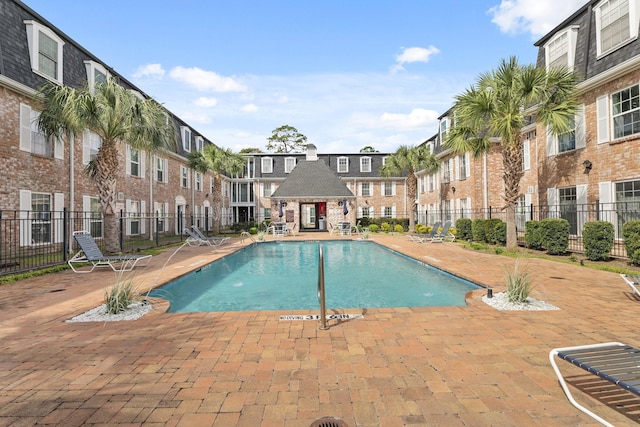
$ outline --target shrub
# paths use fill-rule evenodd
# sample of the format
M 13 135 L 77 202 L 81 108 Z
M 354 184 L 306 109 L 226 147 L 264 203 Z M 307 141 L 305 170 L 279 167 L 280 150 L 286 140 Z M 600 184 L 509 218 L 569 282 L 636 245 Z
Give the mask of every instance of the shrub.
M 485 235 L 485 242 L 492 244 L 497 243 L 495 229 L 498 224 L 502 222 L 500 219 L 495 218 L 491 218 L 484 221 Z
M 507 230 L 506 223 L 502 221 L 499 222 L 494 228 L 494 233 L 495 243 L 499 245 L 506 245 L 507 237 Z
M 557 255 L 565 253 L 568 246 L 568 242 L 570 230 L 570 224 L 566 219 L 558 218 L 556 219 L 550 218 L 548 219 L 543 219 L 540 223 L 540 228 L 543 245 L 549 254 Z
M 506 278 L 506 291 L 509 302 L 516 303 L 525 303 L 530 295 L 531 287 L 531 282 L 529 276 L 528 271 L 518 269 L 518 263 L 516 262 L 513 272 L 507 271 Z
M 114 286 L 109 289 L 106 289 L 104 295 L 107 314 L 117 314 L 126 310 L 130 304 L 136 301 L 137 295 L 136 287 L 133 280 L 129 280 L 123 281 L 121 275 L 119 275 Z
M 485 220 L 481 218 L 475 218 L 477 219 L 473 220 L 472 227 L 472 232 L 473 240 L 479 242 L 484 242 L 486 241 L 485 232 Z
M 634 265 L 640 265 L 640 220 L 634 220 L 624 223 L 622 229 L 622 233 L 625 247 L 627 255 L 630 261 Z
M 379 231 L 379 229 L 378 225 L 374 224 L 372 224 L 369 226 L 369 230 L 374 233 Z
M 526 246 L 531 249 L 539 250 L 543 249 L 542 237 L 540 227 L 540 222 L 532 220 L 525 223 L 525 238 Z
M 586 258 L 593 261 L 605 260 L 609 259 L 610 252 L 613 247 L 614 237 L 614 228 L 612 223 L 604 221 L 593 221 L 584 223 L 583 234 L 583 239 Z
M 473 239 L 472 226 L 472 220 L 468 218 L 460 218 L 455 222 L 455 227 L 457 231 L 457 238 L 463 240 L 467 241 L 468 240 Z
M 253 235 L 257 234 L 258 230 L 258 228 L 256 227 L 252 227 L 249 229 L 249 233 Z
M 425 225 L 416 225 L 416 226 L 415 230 L 417 234 L 426 234 L 428 231 L 428 227 Z
M 394 231 L 398 233 L 404 232 L 404 229 L 402 225 L 400 224 L 396 224 L 394 227 Z
M 388 233 L 391 229 L 391 227 L 389 223 L 387 222 L 383 222 L 380 227 L 381 231 L 386 233 L 387 231 Z

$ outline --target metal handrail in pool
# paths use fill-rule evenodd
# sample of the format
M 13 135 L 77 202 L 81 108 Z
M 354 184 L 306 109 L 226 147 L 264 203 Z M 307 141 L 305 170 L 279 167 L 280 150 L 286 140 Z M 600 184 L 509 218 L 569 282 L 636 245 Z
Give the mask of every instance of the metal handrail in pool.
M 319 245 L 319 255 L 318 278 L 318 298 L 320 305 L 320 312 L 321 324 L 320 329 L 324 330 L 328 329 L 326 321 L 326 302 L 325 293 L 324 270 L 324 260 L 323 249 L 321 245 Z

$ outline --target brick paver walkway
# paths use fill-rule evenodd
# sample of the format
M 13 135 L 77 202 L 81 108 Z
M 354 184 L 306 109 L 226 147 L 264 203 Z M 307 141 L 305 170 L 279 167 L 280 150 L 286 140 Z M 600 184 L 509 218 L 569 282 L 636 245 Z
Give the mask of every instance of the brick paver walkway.
M 322 331 L 314 321 L 278 321 L 283 311 L 175 314 L 163 313 L 164 304 L 137 321 L 97 323 L 71 323 L 63 321 L 102 303 L 104 288 L 114 282 L 114 273 L 105 269 L 81 276 L 67 271 L 0 287 L 0 425 L 191 426 L 307 426 L 322 416 L 340 417 L 350 426 L 594 426 L 598 424 L 575 409 L 565 397 L 548 362 L 548 351 L 555 347 L 611 341 L 640 345 L 636 328 L 640 307 L 618 275 L 571 265 L 531 259 L 518 261 L 528 269 L 535 285 L 534 296 L 562 308 L 553 312 L 499 312 L 480 301 L 484 291 L 473 292 L 466 307 L 364 309 L 364 318 L 330 323 L 330 330 Z M 379 243 L 500 291 L 507 267 L 513 267 L 514 259 L 465 250 L 454 244 L 416 244 L 401 236 L 374 236 Z M 148 287 L 194 269 L 243 245 L 237 240 L 218 252 L 206 247 L 183 248 L 167 262 L 172 250 L 153 257 L 150 266 L 137 270 L 136 280 Z M 617 425 L 635 424 L 630 409 L 616 409 L 611 393 L 594 400 L 599 383 L 575 391 L 580 401 Z M 586 377 L 566 363 L 566 373 L 576 380 Z M 639 407 L 640 399 L 625 394 L 621 397 L 633 408 Z M 326 239 L 327 235 L 307 234 L 297 238 Z

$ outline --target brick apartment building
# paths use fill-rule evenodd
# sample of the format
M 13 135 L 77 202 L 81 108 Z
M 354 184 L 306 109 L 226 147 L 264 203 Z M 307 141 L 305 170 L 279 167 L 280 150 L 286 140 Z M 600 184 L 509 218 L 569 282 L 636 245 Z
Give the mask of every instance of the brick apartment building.
M 584 222 L 601 218 L 614 223 L 618 237 L 625 221 L 637 218 L 640 208 L 640 43 L 637 36 L 640 25 L 640 2 L 636 0 L 593 0 L 588 2 L 536 43 L 538 67 L 568 66 L 580 76 L 578 91 L 581 104 L 575 117 L 573 132 L 560 136 L 553 136 L 534 121 L 524 128 L 523 161 L 524 176 L 522 180 L 518 214 L 518 228 L 522 230 L 526 220 L 532 217 L 531 205 L 538 214 L 565 217 L 571 223 L 571 234 L 580 236 Z M 494 216 L 499 216 L 503 200 L 502 159 L 497 140 L 495 150 L 479 158 L 453 155 L 442 147 L 441 143 L 451 126 L 452 115 L 450 110 L 441 116 L 439 133 L 425 142 L 442 161 L 438 174 L 419 173 L 419 221 L 431 223 L 436 219 L 456 219 L 460 217 L 488 216 L 490 207 Z

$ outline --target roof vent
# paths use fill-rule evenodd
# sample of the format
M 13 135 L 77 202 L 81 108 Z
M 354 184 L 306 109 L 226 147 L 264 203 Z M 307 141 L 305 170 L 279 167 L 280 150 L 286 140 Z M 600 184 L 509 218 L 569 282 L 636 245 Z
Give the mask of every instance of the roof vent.
M 307 147 L 306 160 L 309 161 L 317 161 L 318 159 L 316 146 L 313 144 L 308 144 Z

